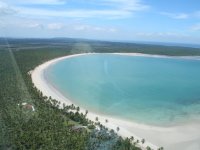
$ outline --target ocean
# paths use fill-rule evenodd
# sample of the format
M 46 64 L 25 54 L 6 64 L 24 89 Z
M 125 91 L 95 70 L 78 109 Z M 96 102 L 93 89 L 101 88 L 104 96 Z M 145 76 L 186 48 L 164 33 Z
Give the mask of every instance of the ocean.
M 66 97 L 71 100 L 74 104 L 93 112 L 139 123 L 160 126 L 167 126 L 190 121 L 200 121 L 200 60 L 196 59 L 192 59 L 165 57 L 133 56 L 110 54 L 93 54 L 91 55 L 85 55 L 64 59 L 48 67 L 45 71 L 44 75 L 45 79 Z

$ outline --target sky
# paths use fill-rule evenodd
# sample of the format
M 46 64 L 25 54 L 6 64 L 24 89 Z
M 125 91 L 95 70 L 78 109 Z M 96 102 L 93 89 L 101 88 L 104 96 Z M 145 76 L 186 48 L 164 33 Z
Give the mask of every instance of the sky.
M 0 0 L 0 37 L 17 37 L 22 38 L 26 37 L 31 38 L 45 38 L 60 37 L 79 38 L 122 41 L 135 41 L 164 42 L 187 43 L 193 43 L 200 44 L 200 0 L 166 0 L 168 1 L 160 0 Z

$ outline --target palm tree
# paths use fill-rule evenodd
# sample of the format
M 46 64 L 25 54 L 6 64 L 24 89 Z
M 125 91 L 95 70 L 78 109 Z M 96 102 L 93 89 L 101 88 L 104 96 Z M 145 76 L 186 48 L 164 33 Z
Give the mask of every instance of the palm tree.
M 134 137 L 132 135 L 130 139 L 132 142 L 134 139 Z
M 141 141 L 143 145 L 145 143 L 145 139 L 143 139 Z
M 71 108 L 70 109 L 74 110 L 75 107 L 74 104 L 71 104 Z
M 80 107 L 78 107 L 76 109 L 78 113 L 80 111 Z
M 146 150 L 150 150 L 152 149 L 148 146 L 147 145 Z
M 139 143 L 139 140 L 137 139 L 136 143 Z
M 158 148 L 158 150 L 165 150 L 163 149 L 165 148 L 162 147 Z
M 64 110 L 66 106 L 64 102 L 63 104 L 63 108 L 62 106 L 63 110 Z
M 95 120 L 98 121 L 98 117 L 96 117 Z
M 85 117 L 88 113 L 88 110 L 85 111 Z

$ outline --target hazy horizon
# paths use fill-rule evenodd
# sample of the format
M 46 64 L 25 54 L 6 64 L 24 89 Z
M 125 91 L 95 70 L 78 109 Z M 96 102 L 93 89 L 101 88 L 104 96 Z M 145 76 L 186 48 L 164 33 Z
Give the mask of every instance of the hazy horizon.
M 50 37 L 46 38 L 32 37 L 0 37 L 0 38 L 4 39 L 2 38 L 9 39 L 19 39 L 17 40 L 24 39 L 39 39 L 43 40 L 48 39 L 75 39 L 86 40 L 93 41 L 110 42 L 114 42 L 125 43 L 140 44 L 155 45 L 166 46 L 170 46 L 187 47 L 196 48 L 200 48 L 200 44 L 198 43 L 189 43 L 173 42 L 166 42 L 150 41 L 144 41 L 140 40 L 142 41 L 126 40 L 115 40 L 109 39 L 111 40 L 99 39 L 94 39 L 84 38 L 80 38 L 64 37 Z
M 63 37 L 78 38 L 112 41 L 125 41 L 160 42 L 198 44 L 200 41 L 200 2 L 193 0 L 189 2 L 180 0 L 170 1 L 140 0 L 104 0 L 100 1 L 88 0 L 81 0 L 77 1 L 69 0 L 33 0 L 35 1 L 27 0 L 0 0 L 0 35 L 4 37 L 15 37 L 22 38 L 26 37 L 33 38 Z

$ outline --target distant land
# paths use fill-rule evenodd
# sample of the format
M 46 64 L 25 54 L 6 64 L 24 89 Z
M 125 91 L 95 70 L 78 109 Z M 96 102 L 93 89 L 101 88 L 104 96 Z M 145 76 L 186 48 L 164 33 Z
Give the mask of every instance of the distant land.
M 126 55 L 145 55 L 150 54 L 149 56 L 155 55 L 174 56 L 194 56 L 199 60 L 200 53 L 200 49 L 191 45 L 191 47 L 184 44 L 141 42 L 125 42 L 93 40 L 85 39 L 63 38 L 0 38 L 0 81 L 1 85 L 0 96 L 0 128 L 0 149 L 58 149 L 64 149 L 67 147 L 68 149 L 85 150 L 102 149 L 102 148 L 114 150 L 131 149 L 136 150 L 147 149 L 151 148 L 160 150 L 164 148 L 172 150 L 187 149 L 189 146 L 198 144 L 199 134 L 199 123 L 194 126 L 187 125 L 169 128 L 165 130 L 162 128 L 150 128 L 157 133 L 150 137 L 145 136 L 146 132 L 142 135 L 139 134 L 138 124 L 136 124 L 130 128 L 135 131 L 127 133 L 128 138 L 122 139 L 119 135 L 125 131 L 120 125 L 116 124 L 113 130 L 108 130 L 107 126 L 113 124 L 113 120 L 106 118 L 101 118 L 95 115 L 93 120 L 88 120 L 88 117 L 91 113 L 89 109 L 82 113 L 80 107 L 73 105 L 67 105 L 62 109 L 60 109 L 58 99 L 53 99 L 34 86 L 31 77 L 36 67 L 58 59 L 63 57 L 70 57 L 77 54 L 86 55 L 96 53 L 130 53 Z M 167 139 L 162 143 L 155 142 L 156 137 L 160 141 L 159 135 Z M 179 131 L 185 131 L 186 135 L 179 138 Z M 191 134 L 197 137 L 193 140 L 190 139 Z M 193 133 L 189 132 L 192 126 Z M 123 125 L 129 125 L 126 121 Z M 183 142 L 177 145 L 176 142 Z M 155 70 L 159 71 L 157 66 Z M 147 126 L 139 126 L 145 128 Z M 101 139 L 97 138 L 101 135 Z M 188 143 L 183 141 L 191 141 Z M 183 80 L 186 82 L 189 80 Z M 198 67 L 199 65 L 194 65 Z M 196 79 L 192 77 L 191 79 Z
M 92 52 L 105 53 L 120 52 L 135 53 L 156 54 L 160 55 L 179 56 L 200 56 L 200 45 L 196 44 L 174 43 L 153 42 L 131 41 L 112 41 L 96 40 L 77 38 L 65 38 L 61 37 L 53 38 L 5 38 L 1 37 L 0 40 L 0 47 L 5 47 L 7 42 L 8 43 L 14 48 L 18 48 L 17 50 L 21 49 L 22 46 L 28 46 L 30 49 L 30 46 L 47 47 L 55 48 L 54 47 L 64 49 L 62 48 L 66 47 L 68 51 L 71 47 L 71 51 L 73 51 L 72 49 L 76 48 L 76 53 Z
M 41 39 L 53 39 L 51 40 L 55 39 L 64 40 L 62 39 L 72 40 L 89 41 L 110 42 L 128 43 L 139 44 L 148 44 L 152 45 L 169 46 L 174 46 L 187 47 L 196 48 L 200 48 L 200 44 L 194 43 L 185 43 L 169 42 L 164 42 L 148 41 L 135 41 L 129 40 L 131 41 L 127 40 L 108 40 L 94 39 L 80 38 L 76 38 L 60 37 L 44 38 L 29 38 L 31 37 L 25 38 L 9 37 L 6 38 L 9 39 L 27 39 L 32 40 L 39 39 L 43 40 Z M 5 39 L 4 37 L 0 37 L 0 40 Z

